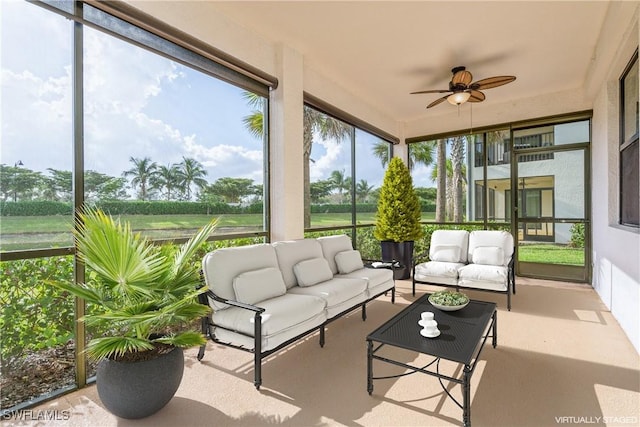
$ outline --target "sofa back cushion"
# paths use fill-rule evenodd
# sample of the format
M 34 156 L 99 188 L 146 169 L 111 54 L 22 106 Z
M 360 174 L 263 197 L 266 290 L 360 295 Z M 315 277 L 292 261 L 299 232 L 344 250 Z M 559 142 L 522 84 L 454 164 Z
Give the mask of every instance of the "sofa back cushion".
M 319 237 L 317 239 L 321 246 L 323 255 L 328 262 L 333 274 L 338 274 L 339 272 L 338 266 L 336 262 L 336 255 L 342 252 L 353 250 L 352 242 L 349 236 L 343 234 L 341 235 Z
M 432 261 L 463 263 L 467 263 L 467 252 L 469 240 L 469 233 L 465 230 L 437 230 L 432 233 L 430 242 L 429 257 Z
M 277 258 L 277 262 L 280 268 L 287 290 L 298 284 L 294 271 L 294 266 L 300 262 L 311 259 L 323 257 L 322 249 L 319 242 L 315 239 L 300 239 L 298 240 L 282 241 L 276 242 L 272 244 L 275 250 Z
M 296 279 L 299 286 L 302 287 L 312 286 L 316 284 L 330 280 L 333 278 L 333 274 L 330 269 L 327 261 L 324 257 L 319 257 L 298 262 L 293 268 Z
M 340 252 L 335 255 L 335 261 L 339 274 L 347 274 L 360 269 L 365 268 L 362 260 L 361 253 L 357 250 L 348 250 Z
M 259 244 L 255 245 L 218 249 L 205 255 L 202 264 L 205 281 L 210 290 L 222 298 L 233 300 L 237 297 L 233 286 L 233 282 L 236 277 L 243 273 L 270 267 L 278 268 L 279 266 L 274 248 L 268 244 Z M 210 301 L 213 308 L 218 309 L 228 308 L 228 306 L 218 302 Z
M 509 232 L 497 230 L 475 230 L 470 233 L 469 238 L 469 244 L 468 257 L 469 261 L 476 264 L 495 265 L 507 266 L 511 259 L 514 249 L 514 241 L 512 236 Z
M 236 300 L 248 304 L 255 304 L 265 300 L 277 297 L 285 294 L 287 290 L 283 280 L 282 275 L 279 269 L 275 267 L 268 267 L 260 269 L 254 270 L 242 273 L 235 277 L 233 281 L 233 286 L 236 296 Z

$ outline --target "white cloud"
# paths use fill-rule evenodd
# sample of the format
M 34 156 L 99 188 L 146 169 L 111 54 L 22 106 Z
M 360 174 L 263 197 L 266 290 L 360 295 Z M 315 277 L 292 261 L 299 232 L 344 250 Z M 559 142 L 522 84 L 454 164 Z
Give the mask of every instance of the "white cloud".
M 64 68 L 63 75 L 44 78 L 39 77 L 27 70 L 17 72 L 2 68 L 1 80 L 2 94 L 2 163 L 13 164 L 20 159 L 30 169 L 43 170 L 49 167 L 69 170 L 71 165 L 71 109 L 70 68 Z
M 343 153 L 345 143 L 339 143 L 334 140 L 313 140 L 314 148 L 312 151 L 311 157 L 313 161 L 310 164 L 310 178 L 311 182 L 326 179 L 332 171 L 341 169 L 341 167 L 336 167 L 336 163 Z M 317 145 L 321 146 L 324 150 L 324 154 L 317 158 L 313 155 L 319 152 Z
M 263 148 L 243 129 L 241 118 L 249 109 L 240 95 L 240 90 L 159 56 L 88 27 L 84 27 L 84 66 L 83 93 L 85 153 L 85 168 L 116 176 L 131 168 L 130 157 L 148 157 L 162 165 L 181 162 L 183 156 L 195 158 L 207 169 L 209 182 L 224 176 L 251 178 L 257 183 L 263 183 Z M 28 9 L 35 12 L 31 22 L 35 28 L 33 32 L 26 31 L 19 10 L 2 17 L 3 33 L 3 52 L 1 90 L 2 104 L 1 161 L 10 165 L 20 159 L 30 169 L 44 172 L 48 168 L 71 170 L 73 149 L 72 123 L 71 46 L 72 24 L 67 20 L 36 6 L 27 4 Z

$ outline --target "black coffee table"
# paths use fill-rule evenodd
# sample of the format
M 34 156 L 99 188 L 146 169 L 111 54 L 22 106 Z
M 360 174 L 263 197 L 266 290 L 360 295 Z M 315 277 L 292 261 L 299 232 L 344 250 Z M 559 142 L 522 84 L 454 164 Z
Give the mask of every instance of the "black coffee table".
M 402 377 L 408 373 L 390 376 L 373 377 L 373 359 L 378 360 L 413 370 L 409 373 L 420 372 L 437 377 L 444 391 L 463 411 L 463 426 L 470 426 L 470 381 L 481 352 L 487 339 L 491 335 L 493 348 L 497 346 L 497 312 L 495 303 L 472 301 L 461 310 L 449 312 L 439 310 L 432 306 L 428 300 L 429 294 L 425 294 L 367 336 L 367 390 L 370 395 L 373 391 L 373 380 Z M 397 347 L 433 356 L 434 360 L 422 367 L 416 367 L 375 354 L 386 345 Z M 416 323 L 420 320 L 422 311 L 432 311 L 441 333 L 437 338 L 426 338 L 420 335 L 421 326 Z M 439 370 L 440 358 L 465 365 L 461 377 L 453 377 L 441 374 Z M 457 401 L 449 392 L 443 384 L 442 379 L 462 385 L 463 404 Z

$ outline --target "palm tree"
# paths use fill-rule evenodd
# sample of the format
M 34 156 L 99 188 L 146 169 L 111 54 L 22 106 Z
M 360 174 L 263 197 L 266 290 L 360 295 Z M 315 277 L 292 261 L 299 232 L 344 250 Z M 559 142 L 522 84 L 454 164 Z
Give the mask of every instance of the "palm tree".
M 391 152 L 391 145 L 387 142 L 383 140 L 378 140 L 373 147 L 373 153 L 374 157 L 378 158 L 381 162 L 383 169 L 385 169 L 389 161 Z
M 367 201 L 370 195 L 374 188 L 373 184 L 370 186 L 366 180 L 362 179 L 356 184 L 356 194 L 357 200 L 363 203 Z
M 416 165 L 421 163 L 427 166 L 433 164 L 433 160 L 435 148 L 435 143 L 431 141 L 421 142 L 410 145 L 409 154 L 409 169 L 411 170 Z M 384 169 L 388 163 L 390 152 L 390 144 L 380 139 L 375 145 L 374 143 L 373 152 L 374 156 L 380 160 Z
M 333 139 L 340 143 L 346 137 L 351 134 L 353 127 L 343 122 L 333 118 L 317 110 L 305 105 L 303 109 L 303 156 L 304 178 L 304 228 L 310 227 L 311 218 L 310 205 L 311 198 L 310 187 L 310 169 L 309 165 L 313 139 L 314 135 L 324 139 Z M 256 107 L 251 114 L 242 119 L 245 126 L 254 136 L 261 137 L 264 133 L 264 116 L 263 112 L 266 99 L 256 94 L 249 92 L 245 92 L 244 96 L 250 106 Z
M 437 141 L 437 158 L 436 169 L 434 169 L 436 175 L 435 179 L 437 183 L 436 214 L 435 222 L 444 222 L 446 219 L 446 191 L 447 181 L 446 173 L 438 173 L 438 170 L 442 171 L 446 169 L 446 139 L 441 139 Z
M 191 187 L 194 183 L 199 189 L 205 188 L 208 183 L 203 177 L 207 175 L 207 171 L 203 167 L 201 163 L 194 159 L 183 157 L 183 161 L 178 165 L 180 181 L 181 186 L 182 186 L 186 196 L 186 200 L 191 200 Z
M 463 197 L 458 197 L 458 192 L 463 194 L 466 187 L 466 166 L 462 164 L 460 172 L 461 179 L 457 181 L 454 178 L 454 165 L 453 159 L 449 158 L 445 160 L 445 173 L 440 174 L 440 170 L 437 165 L 432 171 L 431 175 L 432 181 L 437 181 L 440 177 L 445 176 L 445 191 L 436 193 L 438 198 L 442 192 L 446 200 L 442 203 L 445 209 L 442 220 L 436 222 L 443 222 L 447 219 L 456 222 L 462 222 L 462 207 Z M 456 217 L 456 212 L 459 212 L 460 217 Z M 460 205 L 456 206 L 457 202 Z
M 463 186 L 464 182 L 463 171 L 463 164 L 466 138 L 462 136 L 453 137 L 452 151 L 451 149 L 452 171 L 453 201 L 453 222 L 462 222 L 463 218 Z
M 345 177 L 345 172 L 343 169 L 342 171 L 334 170 L 330 175 L 329 180 L 332 184 L 333 188 L 338 191 L 339 200 L 341 204 L 344 199 L 343 195 L 345 190 L 348 192 L 351 186 L 351 182 L 350 177 Z
M 175 195 L 171 192 L 179 187 L 180 179 L 180 169 L 174 164 L 166 166 L 159 166 L 153 177 L 153 186 L 161 190 L 169 202 Z
M 140 200 L 147 200 L 148 196 L 148 186 L 154 175 L 158 165 L 148 157 L 142 159 L 138 158 L 130 157 L 130 162 L 132 162 L 134 166 L 122 174 L 126 177 L 132 176 L 131 183 L 134 187 L 139 187 L 139 191 L 138 193 Z

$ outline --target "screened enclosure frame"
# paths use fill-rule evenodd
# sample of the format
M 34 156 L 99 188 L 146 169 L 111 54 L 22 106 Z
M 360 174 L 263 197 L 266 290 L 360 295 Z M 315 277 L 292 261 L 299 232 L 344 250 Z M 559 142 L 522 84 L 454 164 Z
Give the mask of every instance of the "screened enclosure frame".
M 83 27 L 87 26 L 222 81 L 264 97 L 263 109 L 265 129 L 261 138 L 263 154 L 262 169 L 264 179 L 263 190 L 263 231 L 223 234 L 211 236 L 207 241 L 221 241 L 257 237 L 268 241 L 270 237 L 269 192 L 269 134 L 268 129 L 270 104 L 269 97 L 278 84 L 277 78 L 261 71 L 138 10 L 123 2 L 81 1 L 28 1 L 32 4 L 73 21 L 70 31 L 73 43 L 71 59 L 72 74 L 71 78 L 72 98 L 71 108 L 72 122 L 71 140 L 69 146 L 72 150 L 72 200 L 74 225 L 85 203 L 84 87 L 83 82 L 84 62 Z M 85 315 L 85 304 L 83 300 L 74 297 L 75 315 L 75 386 L 62 386 L 54 391 L 19 404 L 9 410 L 18 410 L 69 392 L 93 382 L 93 378 L 87 378 L 87 362 L 85 354 L 86 336 L 84 327 L 79 327 L 78 319 Z M 85 282 L 85 266 L 77 259 L 75 246 L 41 248 L 0 251 L 0 262 L 68 256 L 73 256 L 73 280 L 77 283 Z M 170 239 L 150 239 L 155 244 L 173 243 L 180 244 L 187 241 L 188 237 Z
M 516 262 L 516 274 L 527 277 L 550 279 L 590 283 L 592 277 L 591 202 L 591 160 L 590 155 L 592 110 L 585 110 L 572 113 L 542 117 L 475 128 L 422 136 L 407 138 L 406 141 L 411 151 L 411 144 L 469 135 L 470 133 L 479 134 L 502 130 L 509 132 L 509 142 L 511 149 L 509 155 L 511 195 L 518 194 L 517 179 L 517 155 L 531 155 L 549 152 L 566 152 L 576 150 L 584 150 L 584 218 L 555 218 L 553 223 L 564 224 L 584 224 L 585 230 L 584 255 L 584 265 L 580 267 L 567 265 L 527 263 Z M 514 148 L 514 132 L 519 130 L 577 122 L 589 120 L 589 142 L 555 145 L 549 148 Z M 487 198 L 487 191 L 482 191 L 482 221 L 454 222 L 422 222 L 425 224 L 447 226 L 473 225 L 488 229 L 496 228 L 508 224 L 512 233 L 518 243 L 518 216 L 514 211 L 518 206 L 518 197 L 511 197 L 511 219 L 502 223 L 489 221 Z M 487 140 L 483 137 L 483 187 L 487 189 L 488 173 L 488 150 L 486 150 Z M 548 222 L 544 219 L 526 218 L 527 223 L 540 224 Z M 518 259 L 518 245 L 516 245 L 516 251 L 514 256 Z

